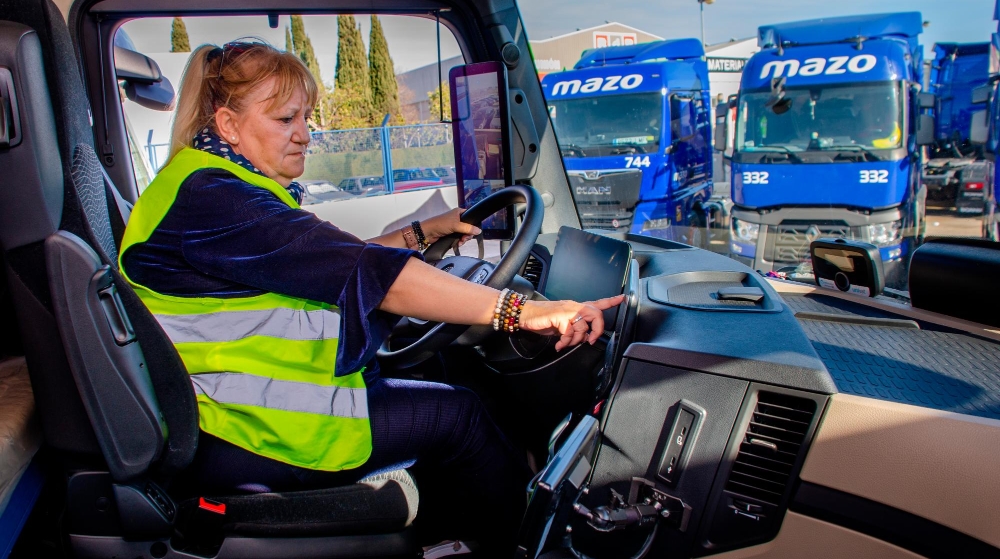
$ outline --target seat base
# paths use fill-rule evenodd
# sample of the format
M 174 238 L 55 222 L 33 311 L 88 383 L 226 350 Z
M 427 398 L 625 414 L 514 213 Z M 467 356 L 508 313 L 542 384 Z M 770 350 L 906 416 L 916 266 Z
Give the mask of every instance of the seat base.
M 341 559 L 384 558 L 412 559 L 417 557 L 420 550 L 412 530 L 408 529 L 400 532 L 388 534 L 308 538 L 264 538 L 232 537 L 226 538 L 218 552 L 212 559 Z M 205 559 L 204 557 L 173 549 L 169 539 L 146 541 L 127 541 L 118 537 L 70 535 L 70 542 L 73 556 L 82 559 L 106 559 L 114 557 L 126 557 L 138 559 Z

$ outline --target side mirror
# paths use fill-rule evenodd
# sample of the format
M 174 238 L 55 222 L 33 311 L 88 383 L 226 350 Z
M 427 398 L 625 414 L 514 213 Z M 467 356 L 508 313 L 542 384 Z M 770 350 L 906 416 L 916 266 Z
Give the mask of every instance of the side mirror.
M 715 115 L 714 146 L 716 150 L 724 152 L 728 149 L 728 116 L 730 108 L 730 102 L 717 104 L 715 111 Z
M 972 89 L 971 94 L 971 104 L 981 104 L 988 103 L 990 99 L 990 95 L 992 92 L 992 84 L 983 84 Z
M 934 109 L 936 100 L 935 95 L 928 93 L 917 93 L 917 100 L 918 108 L 923 109 Z
M 156 62 L 143 54 L 116 45 L 114 49 L 115 69 L 117 79 L 123 81 L 126 98 L 148 109 L 160 111 L 170 111 L 174 109 L 175 93 L 172 85 L 162 74 Z
M 989 134 L 989 111 L 984 109 L 972 113 L 970 116 L 970 127 L 969 138 L 971 144 L 978 145 L 986 145 Z
M 933 116 L 924 114 L 917 115 L 916 128 L 916 144 L 920 146 L 929 145 L 934 143 L 935 127 L 935 120 Z

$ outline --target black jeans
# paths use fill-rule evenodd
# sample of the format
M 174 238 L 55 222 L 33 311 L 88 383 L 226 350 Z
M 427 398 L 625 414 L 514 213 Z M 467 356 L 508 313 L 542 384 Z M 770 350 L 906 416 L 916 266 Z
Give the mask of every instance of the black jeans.
M 482 542 L 485 547 L 511 549 L 525 506 L 525 487 L 531 475 L 523 455 L 513 448 L 494 424 L 475 393 L 464 388 L 437 383 L 407 380 L 368 378 L 368 405 L 373 437 L 373 452 L 368 461 L 360 468 L 338 472 L 326 472 L 304 469 L 260 456 L 202 432 L 194 463 L 189 470 L 198 486 L 218 490 L 256 492 L 305 490 L 353 483 L 372 473 L 389 469 L 410 468 L 421 490 L 417 522 L 423 538 L 430 542 L 448 538 L 472 537 Z

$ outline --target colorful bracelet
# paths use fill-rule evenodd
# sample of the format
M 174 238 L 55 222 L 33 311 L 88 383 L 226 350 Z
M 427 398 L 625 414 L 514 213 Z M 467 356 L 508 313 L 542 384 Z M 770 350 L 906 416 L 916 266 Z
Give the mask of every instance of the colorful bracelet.
M 419 221 L 416 220 L 411 223 L 412 230 L 416 236 L 416 239 L 420 250 L 424 250 L 429 246 L 427 242 Z
M 496 304 L 493 321 L 493 326 L 495 331 L 504 331 L 512 333 L 520 329 L 519 319 L 526 299 L 524 295 L 509 289 L 505 289 L 501 291 Z

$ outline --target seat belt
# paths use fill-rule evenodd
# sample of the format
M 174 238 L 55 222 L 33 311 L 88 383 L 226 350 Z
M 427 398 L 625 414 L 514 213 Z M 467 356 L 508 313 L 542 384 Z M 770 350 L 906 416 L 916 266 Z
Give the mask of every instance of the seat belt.
M 113 235 L 116 247 L 120 248 L 121 244 L 127 224 L 131 215 L 133 205 L 123 198 L 103 166 L 104 165 L 100 165 L 106 192 L 107 203 L 107 207 Z

